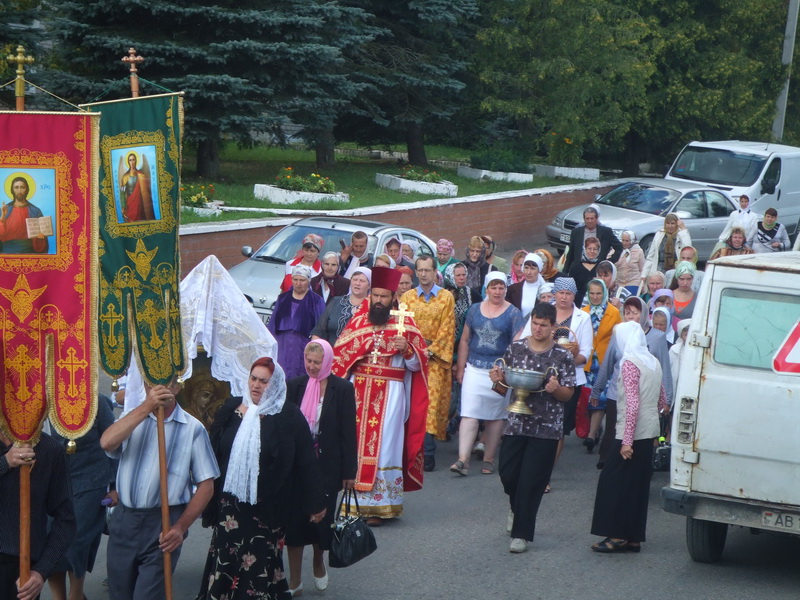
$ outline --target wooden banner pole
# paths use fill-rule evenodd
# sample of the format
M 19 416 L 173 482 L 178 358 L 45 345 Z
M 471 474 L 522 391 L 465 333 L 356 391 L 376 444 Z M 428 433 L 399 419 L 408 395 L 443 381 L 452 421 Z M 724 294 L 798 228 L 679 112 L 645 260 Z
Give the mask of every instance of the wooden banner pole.
M 162 535 L 166 535 L 169 531 L 171 526 L 168 494 L 167 465 L 165 434 L 164 411 L 163 407 L 159 407 L 157 411 L 157 432 L 159 459 L 160 481 L 160 489 L 162 524 Z M 172 600 L 173 596 L 172 591 L 172 573 L 171 552 L 163 552 L 163 558 L 164 576 L 166 600 Z
M 20 486 L 19 496 L 20 502 L 19 527 L 19 578 L 20 586 L 24 585 L 30 578 L 30 563 L 31 559 L 30 544 L 30 485 L 31 465 L 23 465 L 19 466 Z M 16 111 L 25 111 L 25 85 L 24 76 L 25 72 L 24 65 L 34 63 L 34 57 L 26 56 L 24 47 L 20 45 L 16 48 L 17 54 L 7 56 L 8 63 L 17 63 L 15 86 Z

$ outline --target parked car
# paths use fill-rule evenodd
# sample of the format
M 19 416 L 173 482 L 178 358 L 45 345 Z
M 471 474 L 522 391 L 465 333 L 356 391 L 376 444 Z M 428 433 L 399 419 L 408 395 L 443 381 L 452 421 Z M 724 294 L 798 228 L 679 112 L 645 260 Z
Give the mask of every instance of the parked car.
M 311 233 L 319 235 L 325 240 L 320 256 L 329 251 L 341 251 L 341 242 L 349 244 L 352 233 L 359 230 L 364 231 L 368 237 L 368 252 L 375 254 L 377 249 L 382 253 L 386 242 L 392 237 L 399 236 L 401 240 L 411 240 L 419 243 L 420 253 L 435 255 L 436 245 L 426 236 L 415 230 L 380 222 L 355 219 L 327 217 L 312 217 L 299 220 L 283 228 L 255 251 L 249 246 L 243 246 L 242 253 L 248 259 L 228 270 L 235 282 L 252 304 L 265 324 L 269 321 L 273 306 L 280 292 L 280 285 L 284 277 L 286 262 L 292 259 L 300 248 L 304 237 Z
M 641 178 L 628 181 L 604 195 L 597 198 L 595 202 L 600 208 L 600 223 L 612 228 L 618 237 L 626 230 L 632 230 L 636 235 L 642 248 L 646 254 L 655 233 L 663 227 L 663 218 L 670 213 L 676 213 L 684 222 L 701 260 L 707 259 L 725 227 L 729 214 L 737 208 L 733 201 L 726 193 L 708 186 L 694 183 Z M 584 204 L 560 212 L 546 228 L 547 238 L 551 246 L 561 251 L 568 245 L 572 230 L 583 224 L 583 211 L 589 204 Z

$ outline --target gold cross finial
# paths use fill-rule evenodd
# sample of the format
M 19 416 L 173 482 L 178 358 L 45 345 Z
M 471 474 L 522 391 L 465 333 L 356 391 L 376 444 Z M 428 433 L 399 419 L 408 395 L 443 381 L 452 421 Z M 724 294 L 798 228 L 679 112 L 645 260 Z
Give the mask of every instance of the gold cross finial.
M 390 314 L 397 317 L 398 319 L 397 331 L 399 335 L 403 335 L 406 331 L 405 322 L 405 317 L 413 317 L 415 313 L 407 310 L 408 307 L 406 303 L 400 303 L 397 310 L 391 310 Z
M 25 72 L 24 65 L 33 63 L 35 59 L 31 56 L 26 56 L 24 47 L 20 44 L 17 48 L 17 54 L 7 56 L 8 63 L 17 63 L 15 87 L 16 105 L 16 110 L 20 111 L 24 111 L 24 95 L 25 91 L 24 82 L 24 76 Z
M 131 47 L 128 51 L 128 55 L 123 57 L 121 60 L 125 63 L 130 65 L 129 71 L 130 73 L 130 81 L 132 97 L 139 97 L 139 86 L 137 65 L 143 62 L 144 58 L 141 56 L 136 54 L 135 48 Z

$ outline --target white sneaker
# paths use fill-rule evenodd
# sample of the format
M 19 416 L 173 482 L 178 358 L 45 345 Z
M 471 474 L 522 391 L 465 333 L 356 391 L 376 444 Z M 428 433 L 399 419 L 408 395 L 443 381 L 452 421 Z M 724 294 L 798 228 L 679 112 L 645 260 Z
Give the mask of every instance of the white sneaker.
M 472 454 L 478 455 L 480 459 L 481 458 L 482 458 L 485 452 L 485 447 L 484 443 L 480 442 L 476 442 L 473 447 L 472 452 Z
M 513 511 L 509 511 L 507 519 L 507 525 L 506 530 L 509 534 L 512 530 L 514 521 L 514 515 Z
M 513 553 L 522 553 L 526 551 L 527 547 L 527 541 L 523 539 L 519 538 L 513 538 L 510 544 L 509 551 Z

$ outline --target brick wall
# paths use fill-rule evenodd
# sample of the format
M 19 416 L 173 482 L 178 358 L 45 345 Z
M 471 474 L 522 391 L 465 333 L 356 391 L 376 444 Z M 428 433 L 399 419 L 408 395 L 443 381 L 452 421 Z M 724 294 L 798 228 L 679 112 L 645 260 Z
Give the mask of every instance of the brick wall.
M 600 182 L 596 183 L 546 188 L 472 197 L 418 202 L 366 209 L 337 211 L 342 216 L 381 221 L 416 229 L 434 240 L 444 237 L 453 240 L 459 258 L 471 235 L 491 235 L 498 243 L 500 254 L 509 255 L 519 247 L 532 248 L 546 246 L 545 228 L 556 214 L 565 208 L 592 201 L 596 194 L 603 194 L 620 182 Z M 280 218 L 255 219 L 217 224 L 202 224 L 183 226 L 180 234 L 182 273 L 187 273 L 209 254 L 215 254 L 227 269 L 242 261 L 241 246 L 248 245 L 256 248 L 284 226 L 303 216 L 333 214 L 321 211 L 309 211 L 290 215 L 290 211 L 277 211 L 286 215 Z

